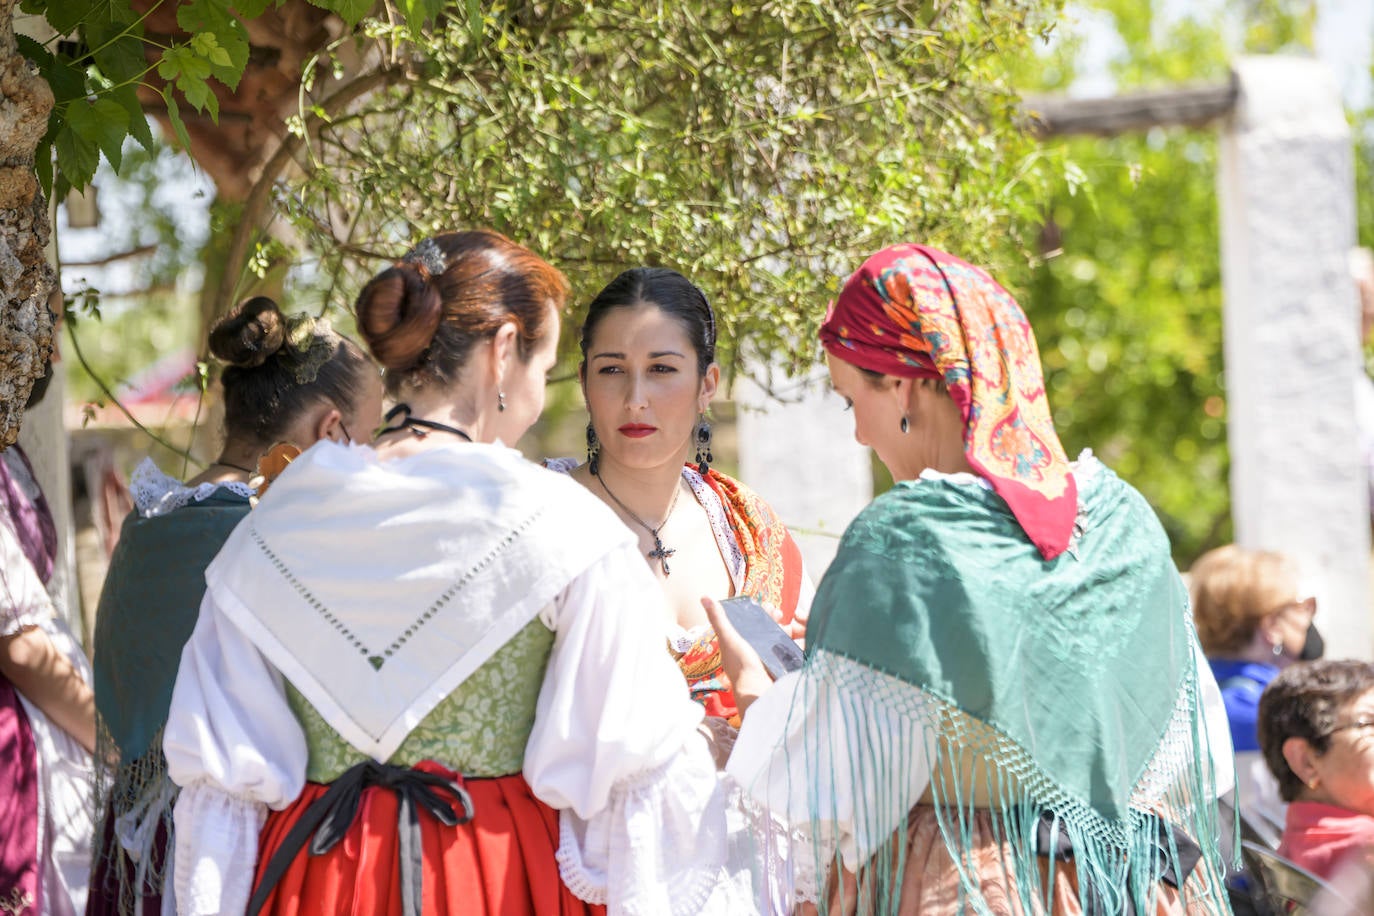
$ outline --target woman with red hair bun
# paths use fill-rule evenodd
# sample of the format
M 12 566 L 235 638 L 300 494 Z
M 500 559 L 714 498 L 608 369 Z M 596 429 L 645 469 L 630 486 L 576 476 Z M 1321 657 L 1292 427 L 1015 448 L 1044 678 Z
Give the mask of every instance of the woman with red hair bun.
M 170 775 L 183 788 L 176 805 L 176 891 L 181 912 L 354 913 L 457 916 L 752 913 L 747 871 L 734 878 L 726 866 L 725 796 L 700 726 L 702 714 L 662 646 L 663 597 L 628 531 L 605 505 L 568 478 L 528 462 L 511 448 L 543 410 L 545 376 L 553 367 L 567 285 L 561 273 L 530 251 L 492 231 L 478 230 L 429 238 L 369 282 L 357 301 L 358 330 L 385 371 L 393 408 L 371 449 L 318 444 L 289 465 L 207 571 L 208 589 L 199 624 L 183 656 L 164 742 Z

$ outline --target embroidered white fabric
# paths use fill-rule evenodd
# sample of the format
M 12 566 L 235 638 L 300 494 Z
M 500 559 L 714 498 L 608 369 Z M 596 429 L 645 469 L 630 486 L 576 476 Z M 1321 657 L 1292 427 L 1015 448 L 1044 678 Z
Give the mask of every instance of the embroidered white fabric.
M 725 795 L 703 737 L 696 731 L 703 714 L 684 689 L 680 672 L 662 647 L 663 593 L 627 537 L 571 580 L 537 616 L 556 632 L 525 753 L 524 775 L 536 797 L 573 818 L 570 823 L 582 840 L 576 855 L 587 866 L 574 891 L 605 895 L 611 916 L 670 912 L 645 904 L 647 889 L 665 875 L 680 875 L 689 887 L 708 890 L 693 912 L 730 914 L 755 912 L 730 889 L 749 880 L 747 867 L 727 870 Z M 308 754 L 303 734 L 284 696 L 281 675 L 245 629 L 219 605 L 211 587 L 183 656 L 164 736 L 169 776 L 186 787 L 176 803 L 175 887 L 181 913 L 241 912 L 248 893 L 227 878 L 223 862 L 245 863 L 250 880 L 265 808 L 283 808 L 302 791 Z M 467 515 L 449 512 L 449 526 Z M 396 499 L 395 487 L 378 498 Z
M 131 476 L 130 489 L 136 510 L 144 517 L 155 517 L 167 514 L 194 501 L 203 501 L 222 488 L 245 498 L 253 496 L 255 492 L 251 487 L 239 482 L 205 483 L 192 487 L 187 486 L 180 480 L 164 472 L 149 458 L 145 458 L 136 468 Z
M 704 741 L 698 738 L 695 747 L 688 747 L 655 770 L 627 778 L 613 788 L 606 808 L 590 820 L 583 820 L 570 810 L 561 811 L 558 860 L 564 884 L 579 898 L 629 916 L 694 916 L 698 914 L 728 914 L 757 912 L 751 901 L 748 869 L 728 870 L 727 787 L 701 752 Z M 639 867 L 628 869 L 616 866 L 633 860 Z
M 182 788 L 174 810 L 174 890 L 180 916 L 244 912 L 250 899 L 256 868 L 257 838 L 266 818 L 266 806 L 248 797 L 232 795 L 207 782 L 199 782 Z M 215 855 L 206 855 L 206 835 L 214 838 Z

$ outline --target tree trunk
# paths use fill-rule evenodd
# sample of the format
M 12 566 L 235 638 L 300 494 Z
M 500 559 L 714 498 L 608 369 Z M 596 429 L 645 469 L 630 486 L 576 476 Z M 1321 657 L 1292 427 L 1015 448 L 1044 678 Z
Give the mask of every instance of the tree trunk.
M 53 317 L 48 307 L 49 295 L 55 284 L 55 273 L 45 253 L 50 234 L 47 200 L 40 190 L 34 168 L 34 152 L 46 129 L 54 100 L 51 90 L 17 49 L 12 18 L 18 0 L 0 0 L 0 449 L 15 443 L 34 380 L 41 376 L 53 346 Z

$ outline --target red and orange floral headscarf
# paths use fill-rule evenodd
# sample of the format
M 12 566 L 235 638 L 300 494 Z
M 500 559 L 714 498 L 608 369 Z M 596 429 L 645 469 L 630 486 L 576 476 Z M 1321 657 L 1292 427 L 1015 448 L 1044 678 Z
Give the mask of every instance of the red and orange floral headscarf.
M 899 377 L 943 379 L 965 421 L 965 456 L 1008 506 L 1024 531 L 1046 559 L 1054 559 L 1070 545 L 1077 509 L 1077 487 L 1051 419 L 1036 342 L 1022 310 L 1010 294 L 981 269 L 937 249 L 908 243 L 890 247 L 870 257 L 848 281 L 828 312 L 819 335 L 830 354 L 859 367 Z

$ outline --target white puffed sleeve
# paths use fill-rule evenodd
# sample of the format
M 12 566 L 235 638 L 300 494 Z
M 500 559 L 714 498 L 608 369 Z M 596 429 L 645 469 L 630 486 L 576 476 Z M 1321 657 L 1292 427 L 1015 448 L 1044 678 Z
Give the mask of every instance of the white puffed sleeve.
M 857 690 L 845 685 L 849 678 L 826 676 L 811 668 L 785 675 L 750 705 L 726 769 L 750 800 L 799 833 L 803 841 L 791 851 L 797 899 L 816 900 L 830 859 L 837 847 L 847 868 L 855 871 L 904 822 L 929 785 L 931 760 L 919 713 L 923 694 L 908 685 L 887 685 L 888 677 L 864 668 L 869 690 Z M 830 657 L 823 666 L 838 669 L 856 663 Z M 891 700 L 903 696 L 905 709 Z
M 727 793 L 699 730 L 703 709 L 691 700 L 683 677 L 668 653 L 664 636 L 666 616 L 662 592 L 639 555 L 629 546 L 609 554 L 572 582 L 559 597 L 552 621 L 557 633 L 527 748 L 524 773 L 535 795 L 561 812 L 560 872 L 567 886 L 584 901 L 606 905 L 611 916 L 646 914 L 752 913 L 758 909 L 748 901 L 748 870 L 728 868 Z
M 257 853 L 258 834 L 265 820 L 267 808 L 282 809 L 298 796 L 304 785 L 308 754 L 304 736 L 285 698 L 282 679 L 247 638 L 217 607 L 207 592 L 194 633 L 184 649 L 172 699 L 163 742 L 170 778 L 182 788 L 174 809 L 175 843 L 173 861 L 176 902 L 180 914 L 242 913 L 250 897 Z
M 1232 749 L 1231 733 L 1224 702 L 1218 683 L 1195 635 L 1190 633 L 1193 661 L 1197 669 L 1202 716 L 1209 753 L 1216 794 L 1219 798 L 1236 788 L 1237 769 Z

